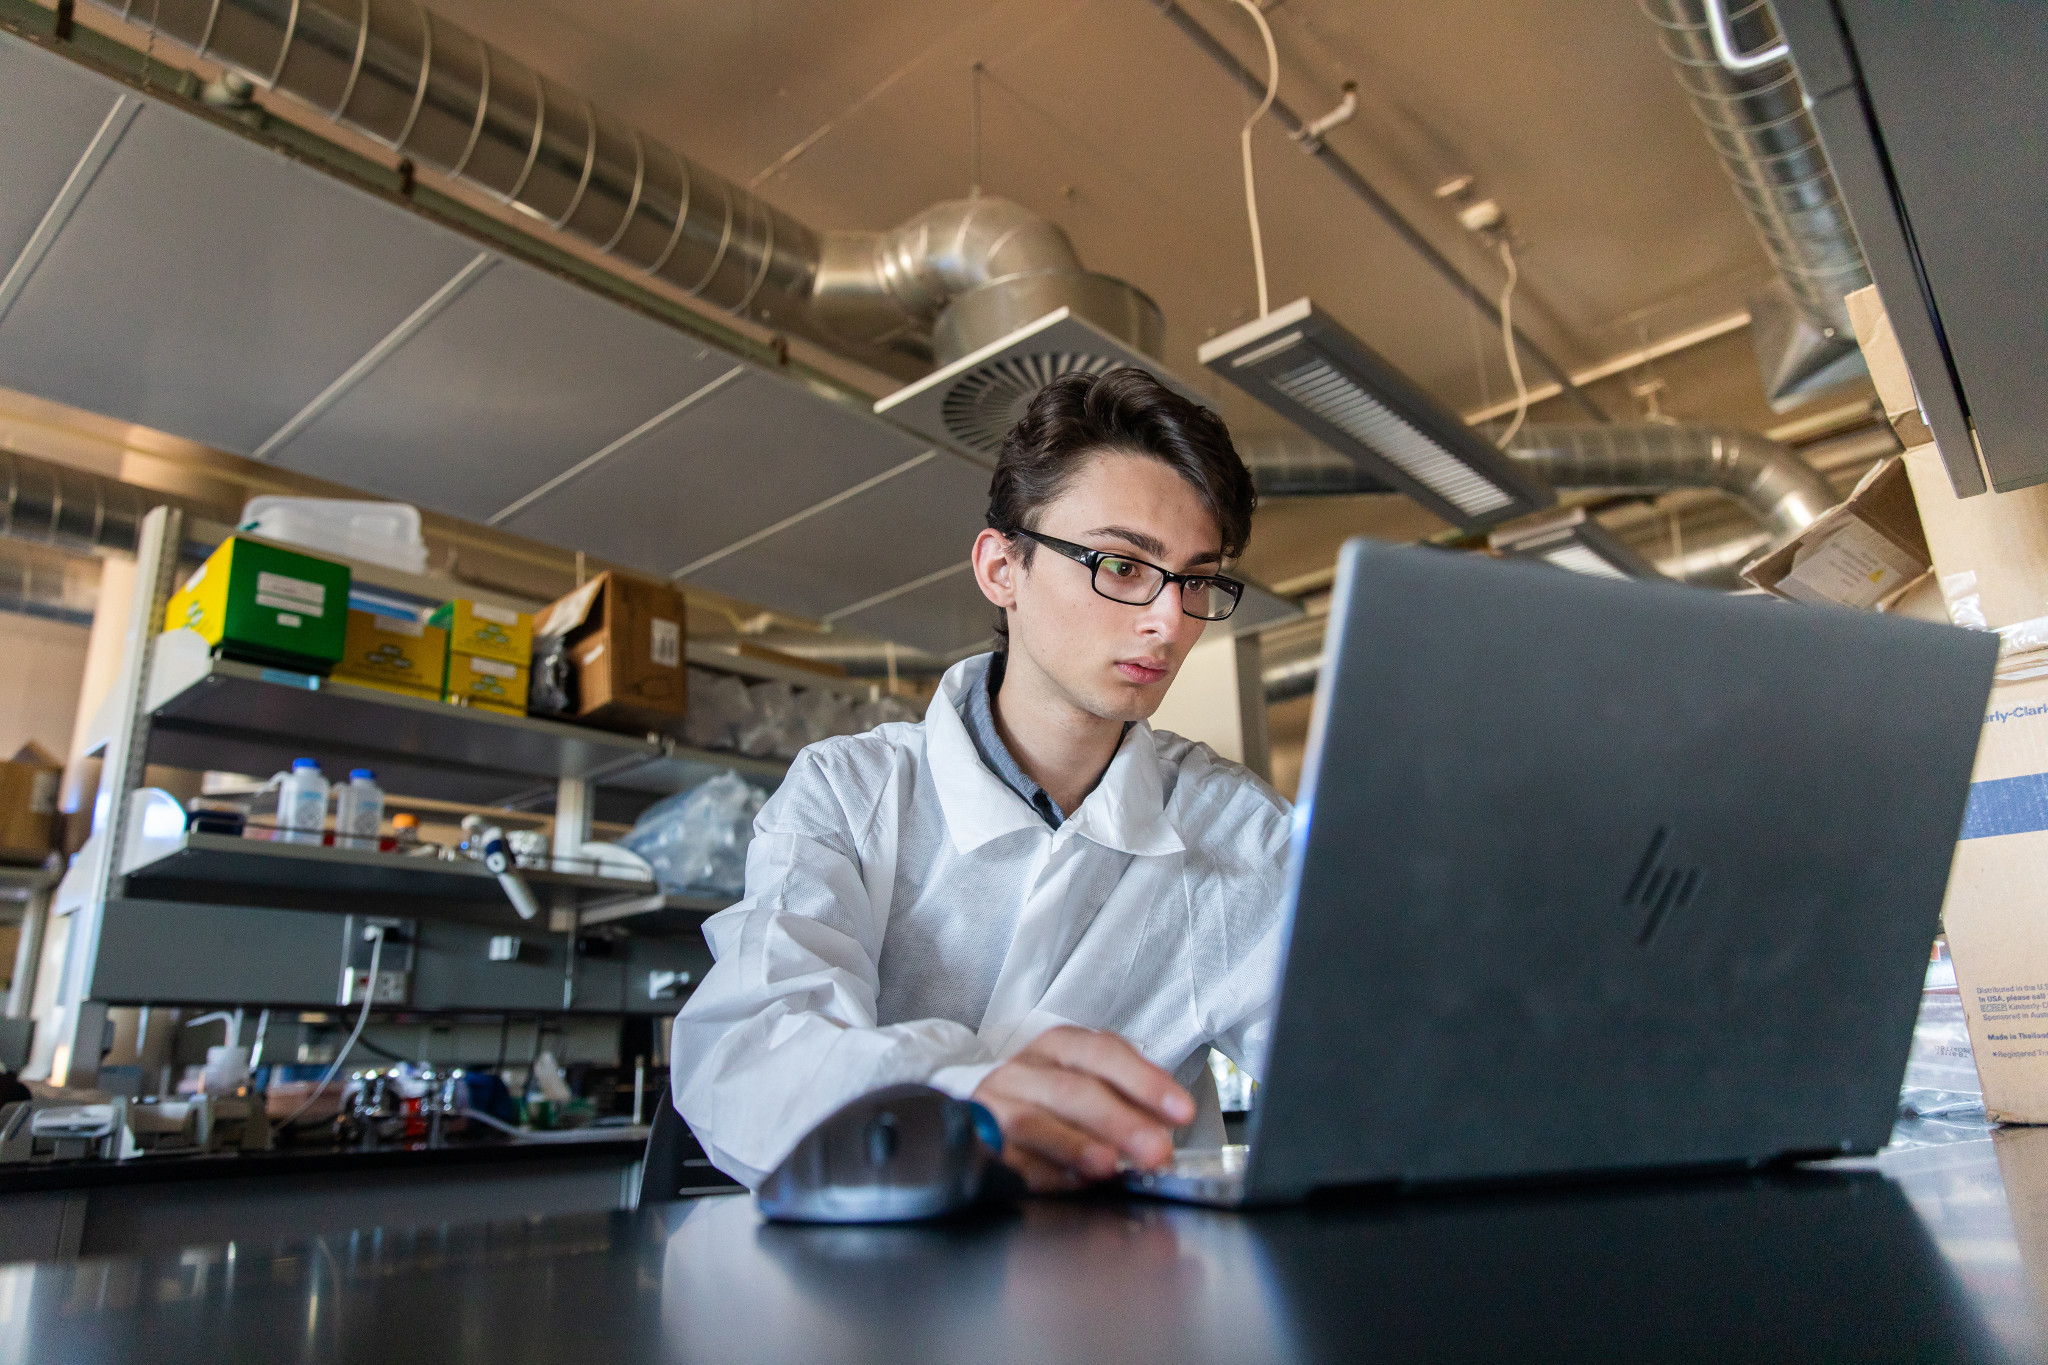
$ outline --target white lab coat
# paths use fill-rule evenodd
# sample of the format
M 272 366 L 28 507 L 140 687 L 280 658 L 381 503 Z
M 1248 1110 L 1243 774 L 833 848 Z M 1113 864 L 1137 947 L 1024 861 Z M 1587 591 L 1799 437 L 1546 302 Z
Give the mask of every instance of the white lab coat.
M 981 685 L 988 655 L 952 667 L 920 724 L 896 723 L 807 747 L 758 817 L 748 855 L 746 897 L 704 925 L 716 962 L 675 1020 L 671 1058 L 674 1102 L 719 1169 L 755 1187 L 817 1122 L 860 1094 L 894 1083 L 923 1082 L 967 1098 L 991 1068 L 1052 1026 L 1069 1023 L 1116 1032 L 1192 1086 L 1212 1044 L 1255 1076 L 1261 1072 L 1277 986 L 1290 806 L 1248 771 L 1202 745 L 1139 723 L 1131 727 L 1099 785 L 1056 831 L 982 763 L 955 707 L 965 687 Z

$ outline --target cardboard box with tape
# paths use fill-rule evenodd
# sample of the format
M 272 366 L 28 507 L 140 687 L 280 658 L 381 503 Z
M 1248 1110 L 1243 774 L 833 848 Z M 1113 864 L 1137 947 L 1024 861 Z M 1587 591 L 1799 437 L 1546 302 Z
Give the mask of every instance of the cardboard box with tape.
M 1910 443 L 1901 461 L 1911 485 L 1932 567 L 1949 619 L 1959 625 L 1998 632 L 2003 638 L 1998 678 L 1990 699 L 1942 915 L 1988 1114 L 1997 1120 L 2048 1123 L 2048 486 L 1958 499 L 1936 446 L 1927 438 L 1902 356 L 1872 288 L 1849 297 L 1858 337 L 1894 430 Z
M 607 571 L 556 602 L 535 617 L 536 667 L 540 674 L 533 710 L 625 730 L 679 730 L 687 708 L 688 691 L 684 657 L 686 606 L 682 594 L 671 587 Z

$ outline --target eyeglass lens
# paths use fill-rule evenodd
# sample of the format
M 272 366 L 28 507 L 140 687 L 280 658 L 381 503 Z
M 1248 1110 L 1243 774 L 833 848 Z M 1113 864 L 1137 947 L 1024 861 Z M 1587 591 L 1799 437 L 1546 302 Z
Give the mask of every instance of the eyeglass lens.
M 1142 562 L 1111 556 L 1099 561 L 1094 578 L 1095 587 L 1103 596 L 1132 605 L 1145 605 L 1156 599 L 1164 583 L 1164 573 L 1157 568 Z M 1227 617 L 1235 605 L 1233 596 L 1210 580 L 1181 583 L 1181 605 L 1186 614 L 1202 619 L 1215 620 Z

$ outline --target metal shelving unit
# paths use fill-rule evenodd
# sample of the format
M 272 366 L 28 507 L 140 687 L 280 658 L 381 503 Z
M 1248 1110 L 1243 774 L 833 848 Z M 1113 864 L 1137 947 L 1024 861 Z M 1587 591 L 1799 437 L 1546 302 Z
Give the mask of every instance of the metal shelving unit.
M 263 1005 L 268 990 L 302 1003 L 308 981 L 343 979 L 344 925 L 372 915 L 406 923 L 416 962 L 402 1007 L 423 1010 L 529 1009 L 553 972 L 563 1011 L 672 1013 L 674 981 L 698 979 L 710 963 L 700 924 L 726 900 L 665 894 L 649 879 L 593 875 L 581 855 L 601 800 L 622 817 L 728 769 L 770 788 L 788 771 L 779 761 L 695 749 L 664 736 L 625 734 L 465 707 L 213 656 L 197 635 L 159 632 L 183 538 L 180 512 L 159 507 L 144 520 L 121 671 L 100 721 L 100 824 L 55 907 L 70 916 L 55 1019 L 62 1075 L 90 1082 L 108 1005 L 203 1000 Z M 369 766 L 392 793 L 477 806 L 554 812 L 552 866 L 522 869 L 545 913 L 521 921 L 494 876 L 478 862 L 186 832 L 150 838 L 128 826 L 147 764 L 264 775 L 308 755 L 331 773 Z M 691 662 L 758 677 L 755 660 L 691 649 Z M 529 945 L 507 960 L 485 952 L 490 940 L 511 937 Z M 110 933 L 108 967 L 99 971 L 102 929 Z
M 151 687 L 144 708 L 151 721 L 151 759 L 175 766 L 260 773 L 277 768 L 285 747 L 315 758 L 330 770 L 372 766 L 389 789 L 416 796 L 528 810 L 551 802 L 561 781 L 578 781 L 657 797 L 684 790 L 728 768 L 756 784 L 773 787 L 788 770 L 785 762 L 692 748 L 667 738 L 626 735 L 554 721 L 451 705 L 306 674 L 212 657 L 197 636 L 180 632 L 155 637 Z

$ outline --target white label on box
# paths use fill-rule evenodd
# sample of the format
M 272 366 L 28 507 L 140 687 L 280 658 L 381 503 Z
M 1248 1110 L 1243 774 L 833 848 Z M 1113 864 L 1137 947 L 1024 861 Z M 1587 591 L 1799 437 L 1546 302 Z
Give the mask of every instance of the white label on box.
M 511 610 L 471 601 L 470 614 L 475 618 L 507 626 L 517 626 L 519 613 Z
M 55 813 L 60 773 L 45 770 L 35 773 L 31 780 L 29 807 L 30 813 L 41 815 Z
M 656 618 L 651 621 L 651 658 L 656 665 L 674 668 L 680 666 L 681 654 L 681 633 L 679 624 L 673 621 Z
M 1868 609 L 1921 571 L 1911 557 L 1863 520 L 1851 519 L 1819 545 L 1805 549 L 1785 578 L 1777 585 L 1780 592 L 1795 600 L 1811 603 L 1832 603 Z
M 373 617 L 373 627 L 380 632 L 406 635 L 415 638 L 424 638 L 425 624 L 416 620 L 378 616 Z
M 282 610 L 299 611 L 309 616 L 318 617 L 323 615 L 326 589 L 325 585 L 266 571 L 258 574 L 256 602 L 261 605 Z
M 290 612 L 280 612 L 277 618 L 277 623 L 281 626 L 296 628 L 304 624 L 301 615 Z
M 508 663 L 467 655 L 469 666 L 473 672 L 504 679 L 512 679 L 517 677 L 518 667 Z

